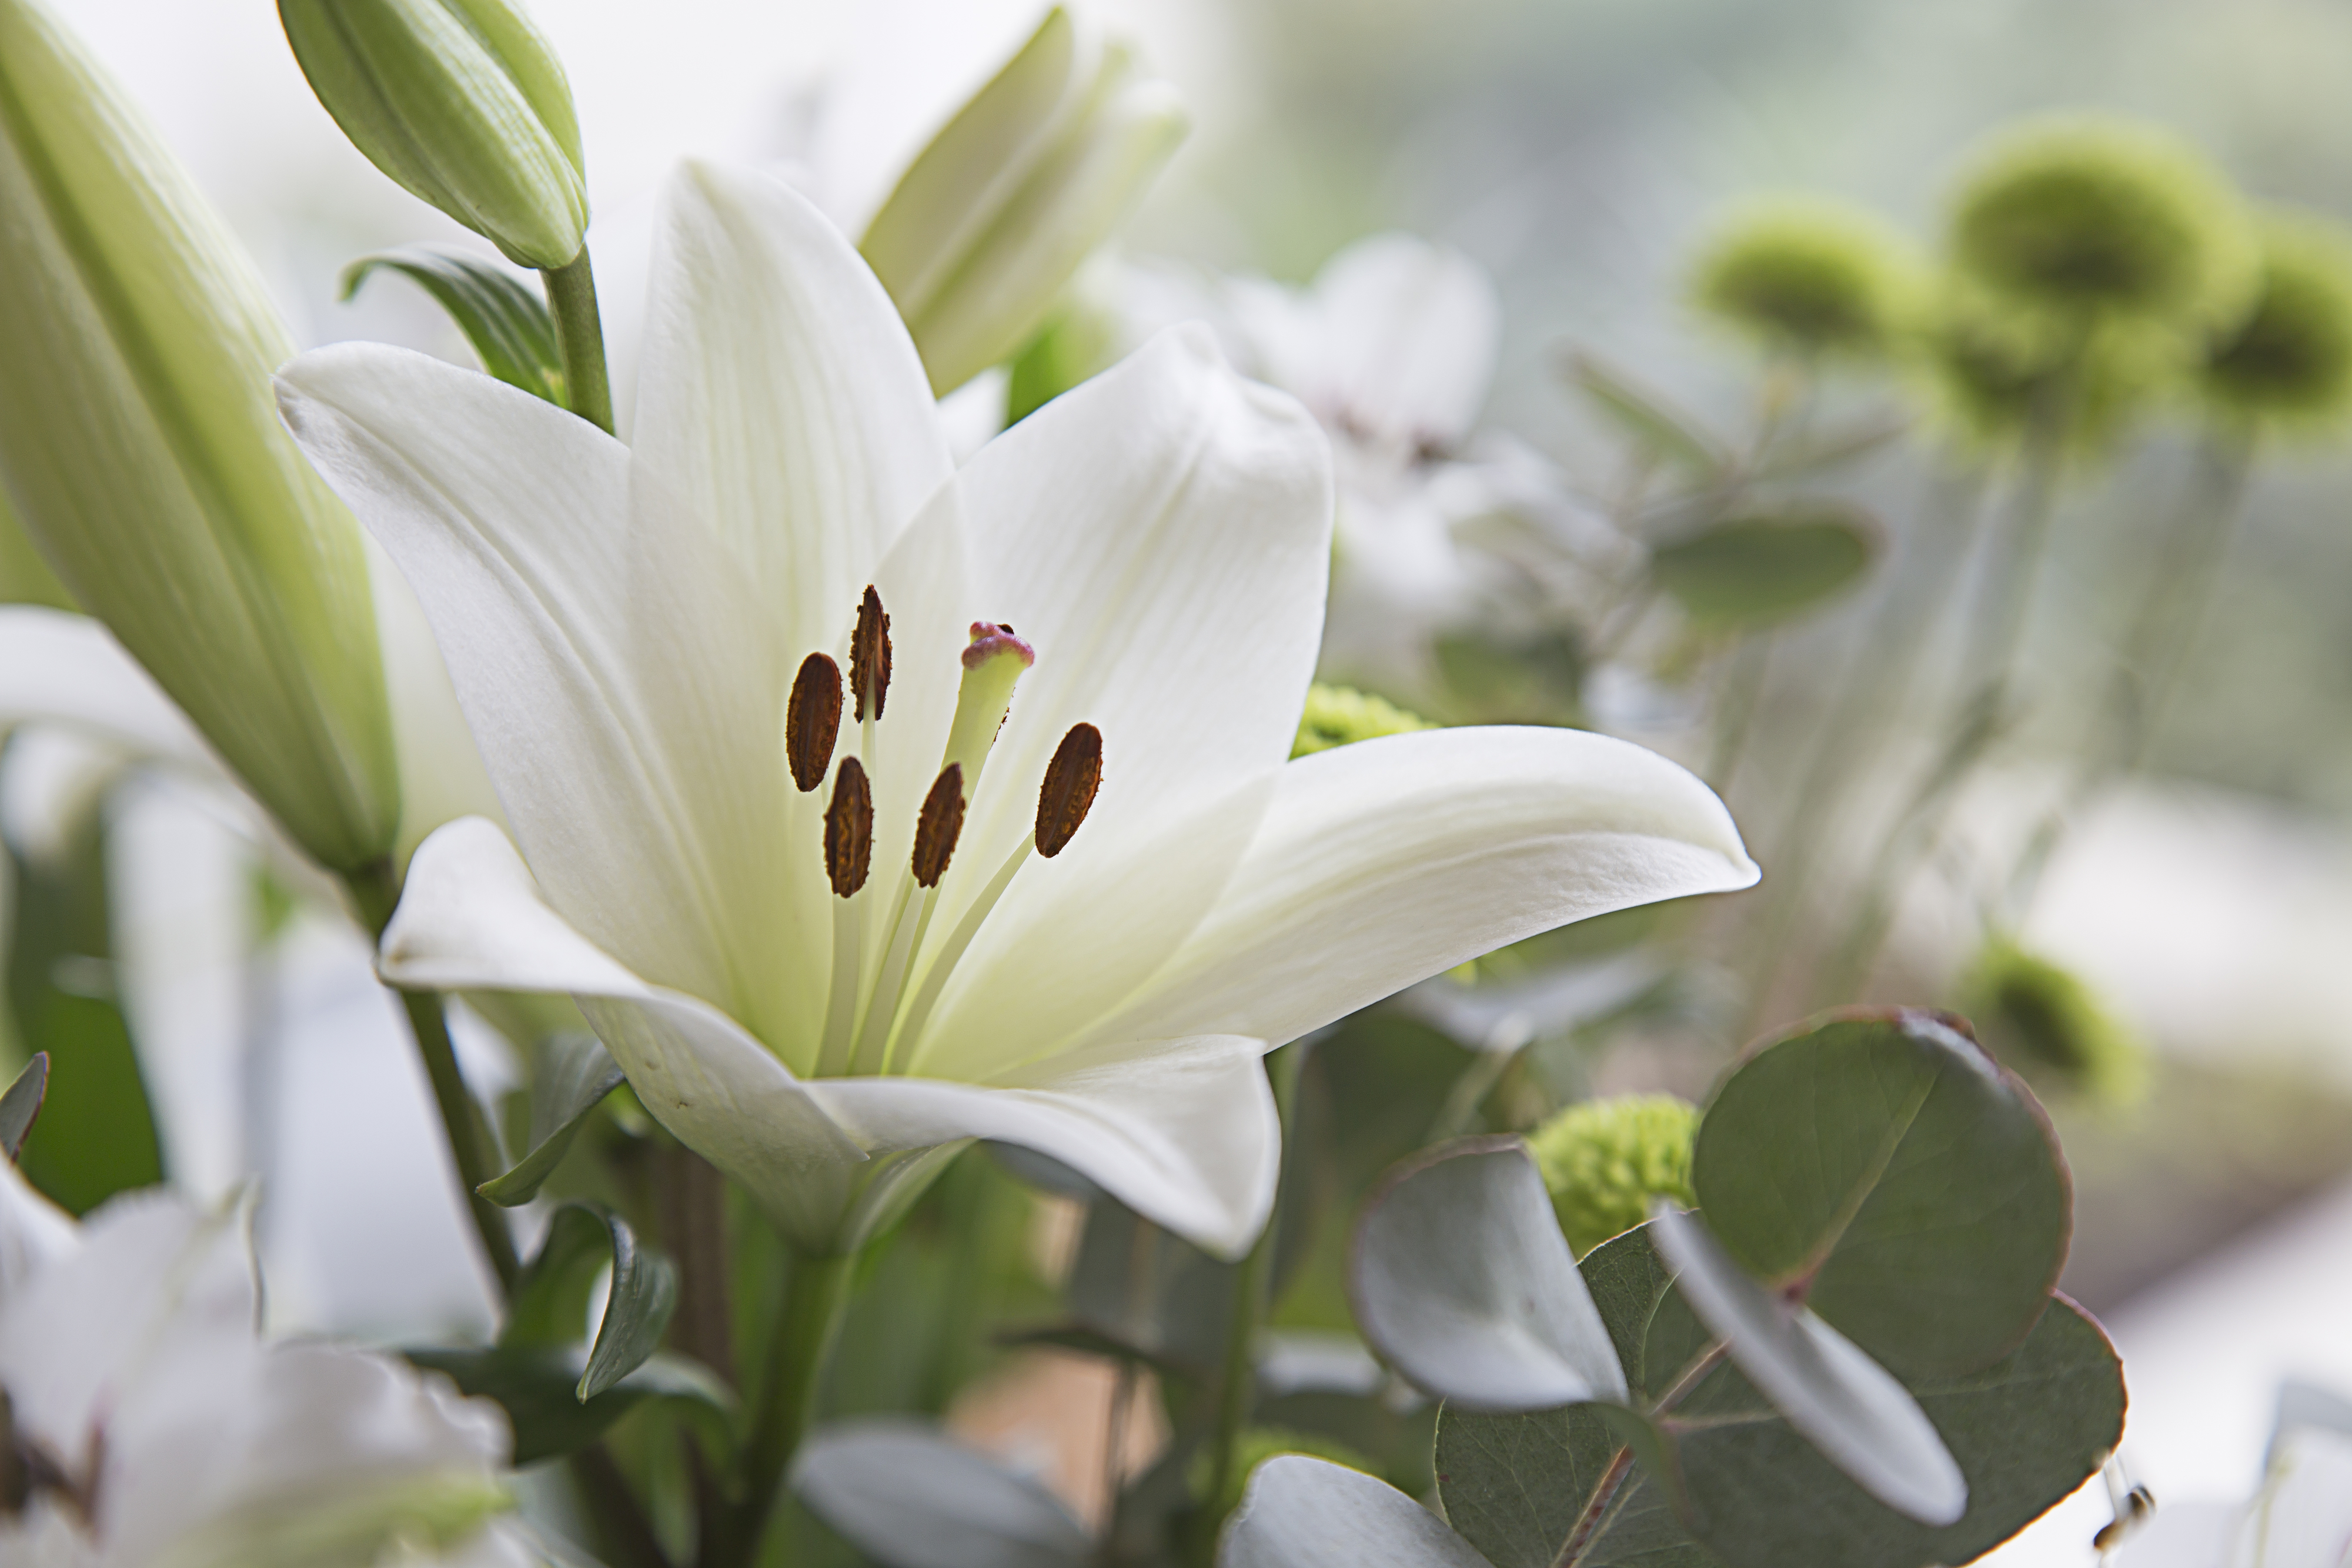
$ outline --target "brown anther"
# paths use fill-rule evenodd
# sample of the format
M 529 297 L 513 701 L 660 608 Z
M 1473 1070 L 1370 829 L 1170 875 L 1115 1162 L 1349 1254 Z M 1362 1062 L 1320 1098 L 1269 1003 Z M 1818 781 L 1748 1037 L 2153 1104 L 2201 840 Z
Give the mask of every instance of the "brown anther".
M 844 703 L 840 671 L 833 659 L 822 653 L 810 653 L 799 669 L 789 696 L 785 725 L 785 753 L 793 781 L 801 792 L 811 792 L 823 785 L 837 740 Z
M 926 888 L 935 887 L 946 873 L 962 828 L 965 812 L 961 765 L 951 763 L 943 769 L 925 799 L 919 816 L 912 857 L 912 871 L 918 883 Z
M 866 883 L 870 869 L 874 814 L 869 782 L 860 761 L 855 757 L 843 758 L 836 773 L 833 797 L 825 814 L 824 851 L 827 872 L 834 893 L 844 899 L 855 895 Z
M 1069 843 L 1087 817 L 1098 789 L 1101 774 L 1102 741 L 1098 728 L 1085 722 L 1074 726 L 1058 747 L 1045 772 L 1040 792 L 1034 841 L 1038 852 L 1048 859 L 1056 855 Z
M 882 717 L 891 674 L 891 649 L 888 617 L 875 588 L 869 584 L 864 592 L 852 638 L 850 683 L 856 700 L 854 717 L 860 722 L 867 718 L 869 701 L 872 717 L 877 721 Z

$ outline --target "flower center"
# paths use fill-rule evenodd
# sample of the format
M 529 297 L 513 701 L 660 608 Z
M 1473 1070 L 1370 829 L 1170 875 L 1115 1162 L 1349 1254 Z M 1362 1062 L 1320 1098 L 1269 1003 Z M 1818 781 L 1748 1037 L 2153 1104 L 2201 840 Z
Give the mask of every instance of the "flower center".
M 1081 722 L 1065 737 L 1041 780 L 1035 829 L 1000 866 L 943 940 L 926 946 L 940 894 L 996 737 L 1003 727 L 1019 677 L 1034 663 L 1035 652 L 1005 623 L 973 622 L 961 657 L 962 679 L 940 766 L 917 815 L 910 862 L 899 875 L 869 893 L 875 812 L 871 768 L 891 677 L 889 620 L 875 588 L 866 588 L 851 639 L 849 688 L 859 729 L 859 754 L 840 759 L 824 821 L 823 845 L 828 881 L 835 896 L 831 981 L 817 1077 L 909 1071 L 932 1009 L 981 926 L 1033 852 L 1051 859 L 1070 843 L 1092 805 L 1101 777 L 1102 737 L 1096 726 Z M 838 740 L 845 701 L 840 667 L 824 653 L 811 653 L 800 667 L 787 706 L 784 751 L 794 783 L 804 793 L 821 788 Z M 880 934 L 880 950 L 870 961 L 864 948 L 869 927 Z M 878 921 L 868 900 L 888 900 Z

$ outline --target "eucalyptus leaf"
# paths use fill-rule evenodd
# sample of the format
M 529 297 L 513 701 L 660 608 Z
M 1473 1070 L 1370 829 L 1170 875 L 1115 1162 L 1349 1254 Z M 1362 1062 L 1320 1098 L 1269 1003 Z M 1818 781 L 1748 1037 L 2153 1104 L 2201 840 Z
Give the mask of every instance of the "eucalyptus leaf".
M 1514 1137 L 1458 1140 L 1404 1163 L 1367 1202 L 1359 1223 L 1351 1259 L 1350 1289 L 1357 1320 L 1371 1346 L 1406 1378 L 1431 1394 L 1465 1405 L 1496 1410 L 1544 1409 L 1584 1399 L 1624 1399 L 1628 1387 L 1614 1348 L 1559 1228 L 1540 1176 L 1522 1141 Z
M 2063 1264 L 2070 1225 L 2070 1184 L 2054 1140 L 2032 1094 L 1963 1033 L 1958 1019 L 1917 1010 L 1878 1009 L 1833 1015 L 1769 1045 L 1739 1066 L 1719 1088 L 1702 1120 L 1694 1152 L 1693 1185 L 1712 1234 L 1743 1269 L 1778 1286 L 1804 1286 L 1806 1304 L 1869 1355 L 1895 1373 L 1971 1371 L 2009 1353 L 2032 1327 Z
M 1759 1285 L 1717 1248 L 1702 1223 L 1661 1202 L 1651 1228 L 1654 1245 L 1676 1272 L 1676 1285 L 1699 1319 L 1725 1342 L 1730 1357 L 1786 1421 L 1874 1498 L 1909 1517 L 1939 1527 L 1956 1522 L 1967 1510 L 1968 1487 L 1958 1467 L 1936 1429 L 1900 1382 L 1810 1311 Z
M 804 1443 L 793 1469 L 792 1486 L 805 1506 L 885 1568 L 1087 1568 L 1094 1552 L 1089 1535 L 1050 1492 L 1036 1481 L 950 1439 L 931 1426 L 902 1419 L 881 1418 L 841 1423 L 820 1429 Z
M 551 317 L 541 297 L 495 263 L 457 251 L 418 246 L 373 254 L 349 264 L 341 278 L 341 297 L 348 301 L 375 270 L 392 269 L 423 287 L 457 323 L 491 376 L 560 406 L 568 406 L 562 361 Z
M 1232 1307 L 1234 1269 L 1109 1198 L 1090 1206 L 1066 1291 L 1072 1328 L 1098 1335 L 1140 1357 L 1182 1372 L 1202 1374 L 1219 1365 Z
M 503 1347 L 562 1346 L 575 1343 L 584 1333 L 586 1292 L 608 1260 L 611 1272 L 601 1323 L 574 1394 L 583 1405 L 616 1385 L 653 1354 L 677 1303 L 677 1268 L 664 1254 L 640 1246 L 622 1218 L 599 1206 L 575 1202 L 557 1209 L 542 1246 L 519 1284 L 501 1340 Z
M 1516 1414 L 1479 1413 L 1448 1406 L 1439 1414 L 1434 1468 L 1447 1519 L 1498 1568 L 1553 1568 L 1623 1443 L 1597 1405 L 1580 1404 L 1555 1410 Z M 1693 1540 L 1680 1521 L 1668 1490 L 1647 1470 L 1634 1470 L 1620 1481 L 1586 1547 L 1585 1568 L 1640 1563 L 1641 1568 L 1717 1568 L 1716 1557 Z
M 0 1149 L 12 1163 L 39 1113 L 48 1077 L 49 1058 L 46 1051 L 37 1051 L 4 1092 L 0 1092 Z
M 514 1466 L 571 1453 L 594 1440 L 624 1415 L 648 1400 L 677 1401 L 702 1414 L 698 1425 L 706 1438 L 724 1446 L 732 1407 L 731 1396 L 708 1371 L 690 1360 L 664 1353 L 655 1354 L 617 1382 L 583 1402 L 577 1396 L 589 1359 L 583 1346 L 518 1345 L 484 1348 L 412 1348 L 400 1352 L 412 1364 L 448 1375 L 464 1394 L 492 1399 L 505 1409 L 515 1435 Z
M 1625 376 L 1585 351 L 1573 351 L 1561 363 L 1565 376 L 1590 398 L 1595 408 L 1623 432 L 1654 454 L 1706 476 L 1723 470 L 1727 461 L 1719 445 L 1693 422 L 1669 409 L 1664 402 L 1635 386 Z
M 1876 528 L 1863 515 L 1849 508 L 1818 505 L 1795 514 L 1724 520 L 1654 549 L 1650 563 L 1651 579 L 1696 622 L 1708 630 L 1748 630 L 1780 622 L 1813 610 L 1859 582 L 1878 551 Z
M 1255 1470 L 1241 1502 L 1225 1527 L 1217 1555 L 1218 1568 L 1491 1568 L 1485 1557 L 1438 1517 L 1385 1482 L 1345 1467 L 1304 1456 L 1286 1455 L 1267 1460 Z
M 589 1113 L 624 1081 L 624 1072 L 593 1034 L 568 1033 L 549 1038 L 535 1049 L 530 1103 L 529 1151 L 511 1169 L 478 1187 L 480 1195 L 503 1207 L 518 1207 L 531 1201 L 565 1155 Z

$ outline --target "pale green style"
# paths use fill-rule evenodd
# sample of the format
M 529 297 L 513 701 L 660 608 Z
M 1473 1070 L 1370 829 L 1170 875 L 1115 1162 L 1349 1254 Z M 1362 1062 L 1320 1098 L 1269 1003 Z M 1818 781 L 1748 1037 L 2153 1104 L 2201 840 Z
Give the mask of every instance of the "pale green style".
M 394 841 L 401 795 L 363 538 L 348 512 L 301 459 L 275 414 L 268 378 L 292 349 L 248 261 L 136 110 L 60 24 L 36 0 L 0 0 L 0 491 L 72 599 L 110 627 L 304 848 L 331 868 L 352 869 L 383 854 Z

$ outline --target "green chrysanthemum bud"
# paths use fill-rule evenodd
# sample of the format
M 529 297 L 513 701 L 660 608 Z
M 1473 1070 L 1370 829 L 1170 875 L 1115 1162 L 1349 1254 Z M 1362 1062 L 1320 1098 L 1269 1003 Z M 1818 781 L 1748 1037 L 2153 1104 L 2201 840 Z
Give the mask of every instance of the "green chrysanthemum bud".
M 1317 683 L 1311 685 L 1291 756 L 1295 758 L 1368 739 L 1436 728 L 1435 725 L 1379 697 L 1348 687 Z
M 1884 354 L 1894 345 L 1912 310 L 1920 268 L 1903 235 L 1866 209 L 1819 197 L 1791 196 L 1755 201 L 1736 211 L 1707 241 L 1694 269 L 1693 299 L 1699 309 L 1774 350 L 1812 354 L 1865 356 Z
M 546 269 L 562 268 L 581 252 L 588 220 L 581 137 L 565 75 L 551 47 L 522 12 L 506 0 L 280 0 L 278 12 L 289 41 L 317 97 L 354 144 L 383 172 L 413 193 L 489 240 L 520 265 Z
M 1700 1115 L 1696 1106 L 1665 1094 L 1632 1094 L 1580 1103 L 1558 1113 L 1528 1135 L 1528 1145 L 1549 1192 L 1563 1232 L 1578 1257 L 1646 1220 L 1653 1198 L 1664 1197 L 1689 1207 L 1697 1202 L 1691 1185 L 1693 1146 Z
M 1236 1436 L 1234 1462 L 1223 1494 L 1208 1500 L 1212 1519 L 1223 1520 L 1239 1505 L 1251 1475 L 1265 1461 L 1286 1455 L 1305 1455 L 1367 1474 L 1380 1475 L 1379 1467 L 1368 1458 L 1343 1444 L 1324 1437 L 1280 1427 L 1246 1427 Z M 1189 1478 L 1195 1493 L 1209 1486 L 1211 1455 L 1204 1449 L 1194 1457 Z
M 33 0 L 0 0 L 0 489 L 73 600 L 105 622 L 174 698 L 298 841 L 331 868 L 356 868 L 386 852 L 399 815 L 399 788 L 366 559 L 358 524 L 310 467 L 279 423 L 269 378 L 292 350 L 248 261 L 137 113 L 65 29 Z
M 1951 219 L 1950 246 L 1957 267 L 1997 300 L 2075 325 L 2117 320 L 2200 333 L 2240 312 L 2253 284 L 2253 253 L 2241 206 L 2225 179 L 2195 150 L 2155 128 L 2111 119 L 2068 116 L 2032 120 L 2000 135 L 1982 152 L 1961 183 Z
M 935 392 L 942 395 L 1018 351 L 1035 336 L 1081 264 L 1118 225 L 1183 138 L 1189 125 L 1171 87 L 1141 77 L 1125 48 L 1089 45 L 1064 10 L 1056 6 L 1018 54 L 945 126 L 913 162 L 866 230 L 859 247 L 897 305 L 918 346 Z
M 1961 988 L 1963 1004 L 1982 1041 L 1996 1056 L 2032 1077 L 2056 1082 L 2095 1098 L 2118 1103 L 2134 1102 L 2146 1092 L 2148 1064 L 2145 1048 L 2126 1026 L 2113 1017 L 2080 978 L 2055 964 L 2027 952 L 2010 937 L 1990 939 L 1974 960 Z
M 2054 403 L 2063 399 L 2069 447 L 2078 455 L 2094 455 L 2109 448 L 2134 420 L 2149 409 L 2179 372 L 2179 340 L 2148 331 L 2113 331 L 2073 342 L 2030 314 L 2002 307 L 1960 279 L 1948 279 L 1934 305 L 1923 312 L 1916 336 L 1917 351 L 1947 423 L 1969 442 L 1993 446 L 2015 441 L 2042 410 L 2044 417 L 2060 413 Z
M 2271 214 L 2263 224 L 2260 284 L 2251 310 L 2211 341 L 2199 371 L 2198 387 L 2216 411 L 2245 418 L 2307 425 L 2328 423 L 2352 407 L 2352 235 L 2337 225 L 2309 214 Z

